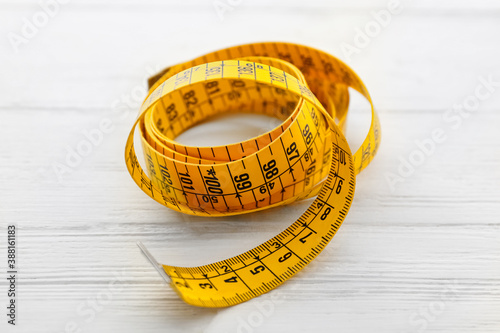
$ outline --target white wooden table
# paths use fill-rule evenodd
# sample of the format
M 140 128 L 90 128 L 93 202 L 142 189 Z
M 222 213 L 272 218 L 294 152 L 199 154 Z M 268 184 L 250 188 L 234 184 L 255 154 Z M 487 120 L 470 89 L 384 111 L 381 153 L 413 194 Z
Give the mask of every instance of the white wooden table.
M 484 85 L 483 80 L 500 81 L 500 3 L 496 1 L 401 1 L 401 13 L 389 15 L 390 22 L 376 29 L 374 12 L 387 9 L 387 1 L 288 1 L 286 6 L 275 1 L 221 1 L 227 10 L 219 17 L 212 0 L 203 1 L 71 0 L 52 7 L 53 17 L 46 16 L 36 0 L 1 0 L 0 5 L 0 185 L 0 273 L 1 332 L 485 332 L 500 332 L 500 130 L 500 84 Z M 279 289 L 238 306 L 217 310 L 197 309 L 182 302 L 143 257 L 134 243 L 141 240 L 161 262 L 177 265 L 197 265 L 235 255 L 268 239 L 290 224 L 310 203 L 306 202 L 245 216 L 213 219 L 185 217 L 167 209 L 145 196 L 130 179 L 123 158 L 125 140 L 145 90 L 145 78 L 156 70 L 225 46 L 268 40 L 287 41 L 310 45 L 338 56 L 354 68 L 370 90 L 382 122 L 382 144 L 373 164 L 358 176 L 354 203 L 344 225 L 324 252 L 313 263 Z M 249 138 L 273 126 L 267 117 L 230 117 L 185 133 L 178 141 L 195 144 L 214 144 Z M 7 324 L 6 241 L 7 225 L 17 224 L 18 270 L 16 327 Z M 355 150 L 367 126 L 367 105 L 354 95 L 348 135 Z M 98 129 L 102 121 L 112 127 L 90 147 L 88 155 L 80 159 L 67 156 L 86 141 L 85 134 Z M 371 37 L 363 41 L 356 29 L 372 28 Z M 445 139 L 429 144 L 434 131 L 440 128 Z M 228 123 L 238 127 L 238 133 L 224 131 Z M 426 142 L 427 156 L 416 142 Z

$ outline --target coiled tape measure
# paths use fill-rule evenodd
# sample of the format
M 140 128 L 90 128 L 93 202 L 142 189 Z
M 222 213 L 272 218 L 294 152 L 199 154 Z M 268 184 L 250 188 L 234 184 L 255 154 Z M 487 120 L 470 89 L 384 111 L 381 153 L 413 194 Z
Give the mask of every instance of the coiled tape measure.
M 330 55 L 306 46 L 287 43 L 255 43 L 220 50 L 169 68 L 149 80 L 150 90 L 127 140 L 125 154 L 127 168 L 137 185 L 148 195 L 161 204 L 179 212 L 201 216 L 223 216 L 248 213 L 283 205 L 306 198 L 318 196 L 302 216 L 284 231 L 257 247 L 231 258 L 199 267 L 176 267 L 158 264 L 143 245 L 138 244 L 154 266 L 186 303 L 204 307 L 223 307 L 237 304 L 267 292 L 286 281 L 316 257 L 333 237 L 345 218 L 353 199 L 356 175 L 370 163 L 379 146 L 380 130 L 378 118 L 367 90 L 361 80 L 347 65 Z M 196 147 L 181 145 L 174 140 L 180 133 L 218 114 L 229 112 L 248 112 L 261 113 L 281 119 L 283 124 L 268 132 L 244 142 L 215 147 Z M 348 87 L 355 89 L 372 104 L 372 119 L 369 131 L 362 145 L 353 157 L 343 132 L 349 101 Z M 136 125 L 139 129 L 148 175 L 140 166 L 134 148 L 134 134 Z

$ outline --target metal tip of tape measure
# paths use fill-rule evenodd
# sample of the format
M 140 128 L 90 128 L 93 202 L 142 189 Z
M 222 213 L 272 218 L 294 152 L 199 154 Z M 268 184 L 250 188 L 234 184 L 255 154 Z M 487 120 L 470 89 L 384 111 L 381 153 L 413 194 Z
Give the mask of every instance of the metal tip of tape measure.
M 157 271 L 167 284 L 168 284 L 172 283 L 170 278 L 165 272 L 161 266 L 147 249 L 142 242 L 138 241 L 137 240 L 137 245 L 148 260 Z

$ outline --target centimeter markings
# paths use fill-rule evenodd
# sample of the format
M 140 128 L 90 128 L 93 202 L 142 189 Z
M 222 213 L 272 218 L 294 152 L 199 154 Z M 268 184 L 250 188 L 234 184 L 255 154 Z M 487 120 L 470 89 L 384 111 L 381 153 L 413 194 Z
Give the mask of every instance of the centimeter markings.
M 282 205 L 311 196 L 318 195 L 310 207 L 291 225 L 273 238 L 242 254 L 211 264 L 195 267 L 178 267 L 162 265 L 164 271 L 172 280 L 172 285 L 182 299 L 193 305 L 211 307 L 234 305 L 262 294 L 278 286 L 299 271 L 319 254 L 335 234 L 346 216 L 354 195 L 355 173 L 361 171 L 372 159 L 379 145 L 380 129 L 377 116 L 372 106 L 372 122 L 368 135 L 353 159 L 347 141 L 333 119 L 337 109 L 340 120 L 345 116 L 348 87 L 354 88 L 371 102 L 367 90 L 354 72 L 339 60 L 325 53 L 304 46 L 284 43 L 256 43 L 218 51 L 170 68 L 155 82 L 149 81 L 152 85 L 135 125 L 139 126 L 150 178 L 144 173 L 136 158 L 133 146 L 133 128 L 127 141 L 126 164 L 133 179 L 149 196 L 168 207 L 184 213 L 205 216 L 233 215 Z M 216 114 L 251 107 L 281 119 L 284 123 L 271 131 L 245 142 L 217 147 L 186 147 L 173 141 L 178 134 Z M 317 183 L 326 176 L 323 186 Z M 314 93 L 327 104 L 322 105 Z
M 272 243 L 277 243 L 277 237 L 265 243 L 259 247 L 246 253 L 231 259 L 231 262 L 226 260 L 219 263 L 219 268 L 223 263 L 229 267 L 233 264 L 235 259 L 240 261 L 244 266 L 222 274 L 230 274 L 234 273 L 241 278 L 236 272 L 247 268 L 251 266 L 256 262 L 263 263 L 264 259 L 274 253 L 286 248 L 289 250 L 288 244 L 301 235 L 302 232 L 307 229 L 314 231 L 311 226 L 321 211 L 313 212 L 314 203 L 298 221 L 302 222 L 303 229 L 296 233 L 290 232 L 293 236 L 286 242 L 279 240 L 281 245 L 275 251 L 271 250 Z M 266 264 L 262 265 L 271 272 L 275 278 L 271 282 L 264 286 L 264 290 L 270 290 L 277 282 L 282 283 L 284 278 L 288 278 L 289 271 L 293 272 L 299 270 L 307 262 L 311 260 L 323 249 L 340 226 L 343 218 L 340 215 L 336 222 L 331 224 L 331 228 L 321 239 L 318 244 L 311 248 L 312 253 L 306 256 L 305 260 L 292 251 L 288 251 L 301 260 L 279 276 L 274 273 Z M 329 183 L 328 181 L 326 185 L 322 190 L 316 201 L 333 208 L 327 201 L 330 195 L 332 195 L 332 191 L 327 192 Z M 354 185 L 354 177 L 349 182 L 350 186 L 348 191 L 350 200 L 346 200 L 346 205 L 339 211 L 345 213 L 352 197 Z M 217 269 L 213 269 L 218 264 L 209 266 L 212 270 L 210 275 L 205 271 L 205 279 L 220 276 L 221 274 Z M 268 248 L 269 254 L 262 256 L 254 250 L 261 250 L 262 247 Z M 255 262 L 245 262 L 249 256 L 255 256 Z M 295 222 L 289 229 L 294 231 L 299 228 Z M 337 172 L 331 173 L 336 175 L 335 178 L 339 177 Z M 351 161 L 349 167 L 352 172 L 352 163 Z M 308 225 L 306 217 L 310 219 Z M 244 293 L 241 297 L 248 297 Z M 324 199 L 322 198 L 326 195 L 329 195 Z M 246 283 L 244 284 L 251 290 Z M 197 280 L 203 280 L 202 277 Z M 355 173 L 351 173 L 352 177 Z M 193 277 L 192 280 L 197 279 Z
M 315 145 L 316 150 L 319 154 L 319 150 L 316 145 L 317 139 L 321 140 L 320 133 L 318 130 L 313 137 L 307 148 L 303 153 L 299 155 L 299 159 L 277 176 L 281 182 L 281 177 L 288 172 L 293 169 L 294 165 L 300 162 L 306 157 L 309 152 L 309 146 Z M 204 185 L 205 192 L 195 192 L 187 190 L 183 187 L 179 188 L 173 186 L 169 186 L 172 190 L 181 192 L 184 196 L 184 194 L 200 195 L 222 196 L 239 195 L 238 191 L 228 193 L 220 194 L 210 194 Z M 259 189 L 263 185 L 259 185 L 239 192 L 242 193 L 252 191 Z M 286 187 L 296 186 L 305 181 L 301 180 L 290 185 Z M 175 171 L 181 185 L 182 186 L 181 176 L 177 169 Z M 269 191 L 268 180 L 265 183 Z M 300 122 L 297 123 L 301 132 Z M 283 152 L 287 151 L 282 146 Z M 303 139 L 304 143 L 307 144 L 304 138 Z M 317 172 L 314 172 L 313 175 L 317 174 Z M 280 136 L 280 138 L 282 144 L 282 140 Z M 262 164 L 260 164 L 260 165 L 262 169 Z M 198 168 L 201 174 L 199 166 Z M 236 189 L 236 186 L 233 187 Z M 176 168 L 175 163 L 174 166 Z M 273 179 L 269 180 L 272 181 Z

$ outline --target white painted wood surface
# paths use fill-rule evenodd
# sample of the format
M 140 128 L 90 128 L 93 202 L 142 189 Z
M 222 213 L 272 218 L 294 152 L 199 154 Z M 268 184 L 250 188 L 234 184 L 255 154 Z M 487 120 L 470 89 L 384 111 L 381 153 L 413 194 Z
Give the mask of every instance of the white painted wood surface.
M 220 21 L 211 0 L 190 2 L 150 0 L 69 1 L 15 54 L 8 33 L 20 34 L 25 21 L 41 10 L 38 2 L 30 0 L 0 1 L 0 182 L 0 277 L 6 269 L 6 226 L 14 222 L 18 227 L 19 253 L 18 326 L 6 325 L 5 307 L 7 286 L 5 278 L 0 279 L 0 332 L 353 332 L 500 332 L 500 130 L 500 86 L 454 130 L 443 117 L 454 104 L 462 104 L 489 75 L 500 82 L 500 3 L 496 1 L 402 1 L 402 11 L 349 60 L 341 49 L 342 42 L 354 45 L 355 30 L 373 20 L 372 12 L 386 8 L 387 1 L 287 1 L 287 5 L 263 0 L 236 2 Z M 141 240 L 160 261 L 179 265 L 198 265 L 239 253 L 266 240 L 290 224 L 308 206 L 308 202 L 254 214 L 229 218 L 205 219 L 183 216 L 164 208 L 145 196 L 130 179 L 123 161 L 125 139 L 139 105 L 138 97 L 143 93 L 148 72 L 228 45 L 267 40 L 282 40 L 310 45 L 344 58 L 365 81 L 380 112 L 383 133 L 381 148 L 375 160 L 358 178 L 354 203 L 344 225 L 327 249 L 313 263 L 276 291 L 232 308 L 216 310 L 199 309 L 182 303 L 139 252 L 134 242 Z M 234 117 L 187 132 L 179 140 L 188 143 L 207 143 L 205 136 L 212 135 L 210 143 L 228 142 L 257 134 L 273 124 L 268 118 Z M 415 142 L 429 139 L 434 128 L 442 128 L 448 138 L 392 190 L 386 179 L 387 173 L 397 173 L 401 158 L 407 160 L 417 147 Z M 67 148 L 74 149 L 86 138 L 81 132 L 96 129 L 103 118 L 111 120 L 114 129 L 71 171 L 59 177 L 52 167 L 66 163 Z M 355 149 L 366 127 L 366 105 L 355 98 L 348 135 Z M 230 123 L 242 130 L 235 134 L 224 130 Z M 107 294 L 112 299 L 102 304 Z

